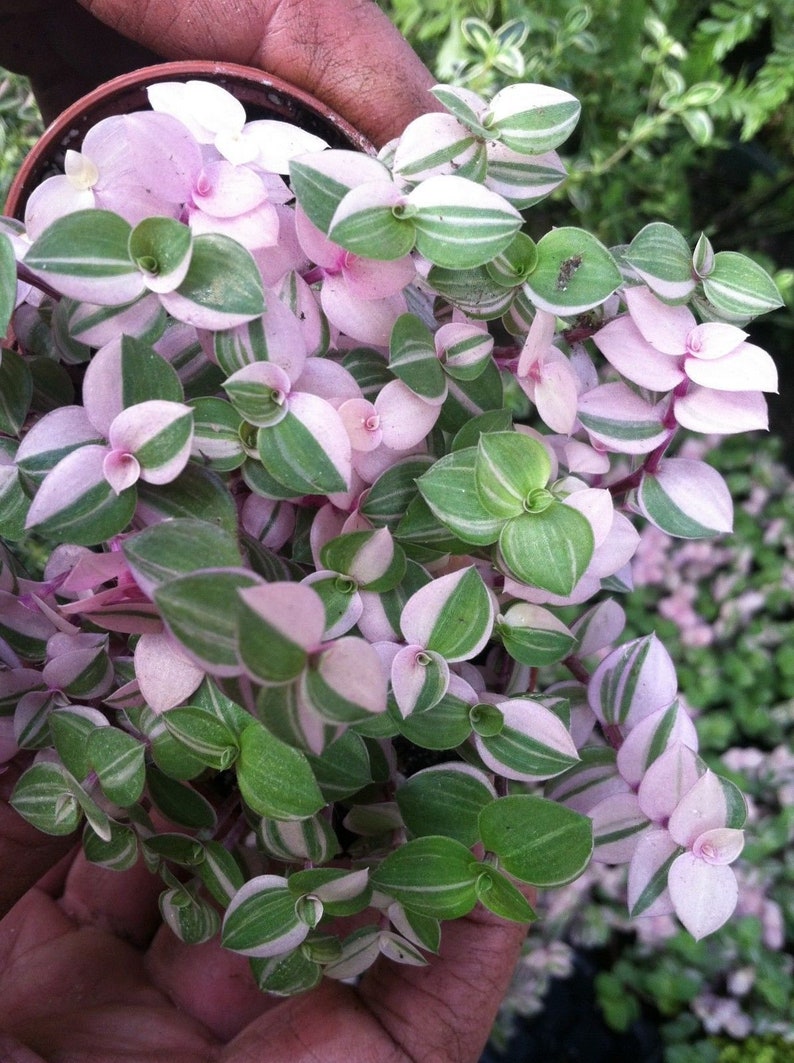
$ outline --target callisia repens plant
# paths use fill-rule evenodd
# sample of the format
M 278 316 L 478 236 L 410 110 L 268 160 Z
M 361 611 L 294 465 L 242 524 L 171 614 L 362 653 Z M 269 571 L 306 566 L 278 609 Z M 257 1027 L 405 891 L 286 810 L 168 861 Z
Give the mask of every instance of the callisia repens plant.
M 733 503 L 721 476 L 703 461 L 674 456 L 678 429 L 713 435 L 763 428 L 777 373 L 769 355 L 748 341 L 743 324 L 781 302 L 770 276 L 744 256 L 687 240 L 665 222 L 647 225 L 629 245 L 611 250 L 577 226 L 532 235 L 532 207 L 565 179 L 557 150 L 578 121 L 579 103 L 563 90 L 514 84 L 487 102 L 468 90 L 437 86 L 445 111 L 420 117 L 378 155 L 334 149 L 287 123 L 252 120 L 224 88 L 190 81 L 152 85 L 149 110 L 101 120 L 29 198 L 23 221 L 2 220 L 0 310 L 10 329 L 0 368 L 0 753 L 25 767 L 11 798 L 15 810 L 45 833 L 81 831 L 88 860 L 122 872 L 140 858 L 163 880 L 162 917 L 188 943 L 213 938 L 248 958 L 261 988 L 284 995 L 363 972 L 379 954 L 418 965 L 439 948 L 440 924 L 482 905 L 513 921 L 534 917 L 517 882 L 546 888 L 573 881 L 593 860 L 628 864 L 631 914 L 674 913 L 697 939 L 723 925 L 738 903 L 733 863 L 742 850 L 745 802 L 737 787 L 708 768 L 678 694 L 674 663 L 654 633 L 622 643 L 621 595 L 630 592 L 638 528 L 647 522 L 685 539 L 729 533 Z

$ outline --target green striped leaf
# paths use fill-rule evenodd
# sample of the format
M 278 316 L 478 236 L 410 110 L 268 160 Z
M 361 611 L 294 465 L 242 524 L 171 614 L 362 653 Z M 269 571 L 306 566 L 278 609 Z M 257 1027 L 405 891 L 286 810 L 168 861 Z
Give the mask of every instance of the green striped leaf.
M 436 266 L 464 270 L 482 265 L 504 250 L 522 225 L 520 213 L 500 196 L 481 185 L 453 175 L 441 175 L 429 178 L 408 194 L 405 208 L 416 227 L 416 249 Z
M 491 100 L 483 120 L 492 135 L 496 132 L 500 140 L 513 150 L 528 155 L 536 155 L 552 150 L 565 141 L 576 125 L 581 109 L 578 100 L 567 92 L 550 86 L 531 84 L 513 84 L 499 91 Z
M 476 904 L 477 864 L 468 848 L 452 838 L 429 836 L 412 840 L 389 854 L 370 876 L 373 888 L 391 897 L 407 909 L 438 919 L 455 919 L 467 914 Z
M 594 536 L 590 523 L 582 514 L 563 503 L 554 501 L 545 509 L 540 512 L 525 513 L 506 522 L 499 535 L 499 550 L 506 569 L 519 581 L 562 597 L 569 596 L 589 565 L 594 549 Z
M 326 494 L 348 490 L 350 474 L 350 448 L 346 430 L 334 408 L 320 397 L 307 394 L 294 394 L 290 396 L 288 413 L 276 424 L 258 430 L 257 445 L 260 458 L 267 471 L 281 483 L 297 494 Z
M 776 284 L 764 269 L 748 257 L 735 252 L 725 252 L 715 254 L 712 269 L 703 282 L 703 291 L 711 306 L 729 319 L 748 319 L 782 306 L 783 302 Z
M 253 573 L 241 568 L 208 569 L 179 576 L 160 585 L 154 592 L 155 601 L 168 628 L 194 659 L 211 674 L 225 676 L 239 675 L 241 669 L 238 654 L 238 627 L 239 605 L 238 591 L 260 585 L 260 580 Z
M 87 753 L 90 764 L 96 772 L 103 791 L 110 801 L 124 808 L 136 803 L 140 797 L 145 783 L 145 747 L 138 739 L 115 727 L 97 727 L 87 738 Z
M 305 755 L 272 735 L 259 722 L 253 722 L 239 735 L 240 754 L 235 767 L 242 798 L 251 809 L 260 815 L 279 820 L 303 819 L 313 815 L 323 807 L 324 800 Z
M 265 310 L 264 294 L 261 275 L 254 259 L 250 252 L 234 240 L 222 234 L 201 234 L 194 239 L 189 269 L 184 279 L 175 291 L 162 293 L 160 297 L 167 311 L 178 320 L 202 328 L 214 329 L 230 328 L 260 316 Z
M 132 518 L 136 504 L 135 487 L 127 488 L 116 494 L 104 477 L 103 462 L 108 452 L 106 446 L 88 445 L 68 453 L 46 477 L 32 502 L 27 519 L 27 527 L 45 538 L 87 546 L 107 541 L 124 530 Z
M 63 294 L 74 299 L 102 305 L 119 305 L 129 303 L 144 291 L 143 276 L 129 254 L 128 247 L 132 227 L 121 217 L 109 211 L 91 208 L 70 213 L 53 222 L 32 245 L 25 256 L 25 265 Z
M 652 290 L 663 299 L 679 302 L 684 301 L 695 288 L 696 280 L 693 274 L 692 254 L 684 237 L 671 225 L 661 222 L 652 222 L 645 226 L 632 240 L 623 257 Z
M 419 318 L 412 314 L 404 314 L 399 317 L 393 326 L 390 341 L 389 369 L 398 377 L 416 394 L 433 404 L 441 403 L 446 395 L 446 380 L 443 368 L 436 352 L 431 331 Z
M 139 585 L 149 595 L 162 584 L 180 575 L 185 575 L 199 568 L 219 568 L 240 566 L 241 558 L 235 539 L 223 529 L 208 521 L 190 518 L 177 518 L 158 523 L 126 539 L 122 545 L 124 555 Z
M 576 316 L 605 302 L 620 286 L 623 279 L 616 261 L 607 248 L 590 233 L 580 228 L 562 226 L 549 231 L 537 244 L 537 265 L 526 280 L 526 288 L 534 304 L 539 308 L 563 317 Z
M 57 836 L 70 834 L 78 827 L 83 815 L 81 807 L 75 796 L 66 771 L 59 764 L 45 762 L 34 765 L 26 770 L 18 780 L 9 800 L 10 806 L 26 820 L 43 833 Z
M 8 348 L 3 348 L 0 352 L 0 431 L 10 436 L 17 436 L 26 419 L 33 393 L 33 379 L 28 365 L 19 354 Z
M 522 881 L 543 887 L 562 885 L 575 879 L 584 871 L 590 859 L 593 847 L 591 823 L 587 817 L 540 797 L 522 794 L 504 797 L 484 807 L 479 816 L 480 834 L 486 849 L 496 854 L 503 869 Z
M 418 488 L 434 515 L 460 539 L 473 545 L 489 545 L 497 540 L 504 521 L 496 517 L 482 505 L 476 487 L 475 472 L 478 448 L 470 447 L 450 453 L 442 458 L 417 480 Z
M 532 504 L 537 492 L 542 492 L 544 498 L 549 494 L 544 490 L 551 472 L 551 461 L 543 444 L 523 433 L 509 431 L 482 434 L 479 439 L 475 464 L 475 480 L 478 497 L 483 507 L 496 518 L 503 520 L 519 516 Z
M 396 799 L 406 826 L 413 836 L 440 835 L 453 838 L 469 848 L 479 840 L 478 816 L 482 809 L 496 798 L 496 792 L 485 774 L 466 764 L 448 764 L 422 770 L 411 776 L 397 790 Z

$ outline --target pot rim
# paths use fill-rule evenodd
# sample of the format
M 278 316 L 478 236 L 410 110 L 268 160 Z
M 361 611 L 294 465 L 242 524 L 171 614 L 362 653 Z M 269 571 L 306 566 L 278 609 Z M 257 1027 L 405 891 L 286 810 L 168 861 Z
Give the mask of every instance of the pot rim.
M 342 117 L 311 94 L 268 72 L 240 64 L 211 60 L 190 60 L 164 61 L 128 72 L 101 84 L 66 108 L 46 129 L 24 160 L 10 186 L 4 209 L 6 215 L 23 221 L 26 202 L 33 190 L 51 172 L 59 171 L 58 161 L 69 148 L 78 148 L 88 130 L 104 117 L 148 108 L 145 91 L 148 85 L 165 80 L 187 81 L 197 79 L 211 80 L 230 90 L 247 106 L 264 112 L 269 116 L 315 127 L 309 130 L 333 141 L 331 147 L 345 147 L 375 155 L 375 149 L 369 140 Z

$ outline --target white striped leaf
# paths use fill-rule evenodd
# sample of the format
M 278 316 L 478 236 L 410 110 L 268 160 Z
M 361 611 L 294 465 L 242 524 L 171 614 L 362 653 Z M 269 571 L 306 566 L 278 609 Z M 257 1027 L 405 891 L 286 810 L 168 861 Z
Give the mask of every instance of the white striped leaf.
M 616 762 L 616 753 L 612 748 L 604 746 L 586 747 L 580 751 L 580 761 L 563 773 L 548 782 L 544 788 L 544 793 L 548 798 L 582 813 L 586 814 L 601 801 L 615 793 L 628 792 L 629 788 L 628 784 L 618 773 Z
M 61 293 L 71 298 L 101 305 L 120 305 L 130 303 L 144 291 L 144 278 L 129 253 L 128 244 L 132 226 L 118 215 L 106 210 L 88 209 L 67 214 L 50 225 L 32 245 L 25 256 L 25 265 Z
M 100 444 L 104 442 L 102 435 L 91 422 L 83 406 L 64 406 L 47 413 L 29 429 L 18 448 L 15 461 L 23 481 L 32 487 L 39 486 L 48 472 L 52 470 L 62 458 L 78 448 L 90 444 Z
M 747 319 L 783 306 L 779 290 L 770 276 L 762 267 L 744 255 L 727 251 L 717 253 L 714 258 L 713 268 L 703 282 L 704 294 L 713 308 L 730 320 L 734 318 Z
M 260 579 L 252 573 L 242 568 L 218 568 L 201 570 L 176 577 L 160 585 L 154 592 L 155 601 L 170 631 L 187 651 L 189 656 L 211 674 L 222 676 L 239 675 L 241 670 L 238 653 L 238 619 L 240 609 L 238 591 L 260 585 Z
M 391 174 L 381 162 L 359 152 L 335 149 L 314 153 L 308 153 L 290 161 L 290 182 L 299 205 L 316 227 L 327 235 L 334 214 L 339 204 L 350 189 L 369 182 L 392 184 Z
M 84 854 L 87 860 L 107 869 L 118 871 L 130 870 L 137 863 L 139 854 L 136 832 L 127 825 L 110 820 L 110 838 L 106 840 L 102 838 L 87 823 L 83 831 L 82 844 Z
M 196 896 L 194 892 L 186 888 L 174 887 L 162 893 L 158 902 L 163 920 L 178 938 L 187 944 L 200 944 L 213 938 L 217 933 L 220 923 L 220 917 L 217 911 L 208 901 Z
M 10 806 L 28 822 L 44 833 L 52 835 L 66 835 L 72 833 L 80 823 L 83 813 L 71 787 L 68 774 L 63 767 L 56 763 L 42 762 L 27 769 L 18 780 L 9 799 Z
M 545 198 L 565 180 L 567 173 L 565 166 L 555 151 L 526 157 L 497 141 L 487 144 L 487 174 L 484 185 L 499 194 L 519 210 L 524 210 Z
M 656 294 L 666 300 L 683 301 L 695 289 L 696 279 L 693 271 L 692 254 L 685 239 L 675 228 L 664 222 L 652 222 L 647 225 L 634 237 L 624 255 L 625 259 Z
M 473 740 L 478 753 L 485 764 L 496 773 L 510 779 L 528 782 L 542 781 L 560 774 L 568 769 L 580 759 L 570 734 L 561 719 L 539 699 L 524 697 L 501 702 L 497 707 L 503 717 L 503 724 L 498 733 L 488 735 L 474 734 Z
M 160 717 L 170 733 L 187 749 L 206 765 L 220 771 L 227 770 L 235 760 L 238 750 L 235 734 L 225 723 L 212 713 L 193 705 L 171 708 Z
M 190 573 L 198 567 L 234 567 L 240 565 L 241 559 L 235 538 L 213 522 L 183 517 L 163 521 L 145 529 L 126 539 L 122 547 L 125 558 L 138 584 L 146 595 L 152 596 L 155 589 L 172 578 Z
M 259 832 L 259 838 L 265 851 L 274 858 L 289 863 L 302 863 L 307 861 L 317 864 L 324 864 L 340 852 L 339 842 L 328 820 L 322 813 L 300 821 L 296 820 L 281 822 L 270 819 L 263 819 Z
M 434 112 L 420 116 L 411 122 L 400 137 L 395 149 L 392 166 L 393 172 L 404 180 L 415 183 L 439 173 L 451 173 L 477 181 L 483 181 L 486 169 L 485 143 L 453 115 Z
M 308 934 L 310 927 L 300 919 L 295 898 L 287 887 L 287 880 L 281 876 L 263 875 L 249 880 L 235 895 L 228 907 L 222 923 L 221 940 L 223 947 L 243 955 L 262 958 L 288 953 L 298 946 Z
M 125 807 L 136 803 L 142 794 L 145 782 L 145 747 L 138 739 L 115 727 L 98 727 L 87 738 L 87 755 L 92 767 L 96 772 L 104 794 L 115 804 Z
M 232 853 L 219 842 L 211 840 L 204 843 L 204 859 L 196 866 L 196 872 L 214 899 L 225 908 L 234 895 L 244 884 L 243 872 Z
M 512 84 L 499 91 L 490 102 L 483 121 L 493 136 L 495 132 L 499 139 L 513 150 L 526 155 L 538 155 L 552 150 L 565 141 L 577 123 L 581 109 L 578 100 L 567 92 L 550 86 L 534 84 Z
M 0 335 L 5 335 L 12 314 L 16 303 L 17 289 L 16 257 L 10 238 L 4 233 L 0 233 Z
M 489 863 L 483 862 L 479 864 L 480 873 L 476 885 L 478 899 L 483 906 L 502 918 L 521 923 L 527 923 L 537 919 L 537 914 L 519 889 L 504 875 Z
M 482 124 L 481 117 L 486 109 L 486 101 L 472 90 L 457 86 L 438 84 L 431 89 L 432 94 L 463 124 L 478 136 L 487 139 L 492 135 L 489 129 Z
M 410 217 L 416 229 L 416 246 L 418 251 L 435 265 L 458 270 L 470 269 L 484 264 L 504 249 L 523 224 L 520 213 L 500 196 L 483 186 L 461 177 L 442 175 L 428 179 L 408 194 L 403 212 Z
M 192 400 L 187 404 L 193 409 L 193 436 L 191 448 L 191 457 L 206 467 L 222 473 L 232 471 L 240 467 L 245 460 L 246 454 L 241 435 L 243 420 L 231 404 L 214 395 Z
M 379 182 L 358 186 L 347 193 L 335 210 L 328 234 L 330 240 L 354 254 L 367 259 L 389 261 L 400 259 L 412 250 L 415 240 L 415 230 L 409 218 L 402 217 L 392 209 L 402 200 L 403 195 L 397 185 Z

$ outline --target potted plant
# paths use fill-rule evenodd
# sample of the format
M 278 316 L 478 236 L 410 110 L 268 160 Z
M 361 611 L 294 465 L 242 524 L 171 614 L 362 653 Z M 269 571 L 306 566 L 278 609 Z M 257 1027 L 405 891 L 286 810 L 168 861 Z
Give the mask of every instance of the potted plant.
M 439 947 L 441 924 L 482 904 L 505 918 L 528 922 L 534 913 L 518 883 L 547 888 L 574 880 L 593 859 L 629 863 L 629 906 L 634 915 L 674 912 L 698 939 L 723 924 L 733 911 L 745 808 L 742 794 L 701 759 L 669 654 L 654 633 L 620 642 L 639 521 L 689 539 L 727 534 L 732 524 L 731 496 L 716 470 L 674 452 L 679 430 L 728 434 L 765 426 L 764 391 L 776 389 L 775 365 L 740 326 L 780 302 L 774 283 L 753 261 L 653 222 L 626 247 L 609 249 L 580 227 L 533 232 L 531 207 L 565 180 L 558 149 L 577 123 L 580 105 L 569 93 L 538 85 L 510 85 L 488 102 L 470 91 L 439 85 L 434 91 L 447 110 L 419 118 L 379 154 L 324 145 L 314 134 L 248 114 L 226 89 L 202 80 L 153 79 L 147 109 L 101 119 L 64 153 L 63 173 L 42 180 L 0 235 L 0 309 L 12 332 L 0 364 L 0 618 L 2 755 L 30 762 L 11 798 L 18 813 L 50 835 L 81 830 L 88 859 L 123 872 L 141 857 L 163 881 L 162 916 L 184 942 L 220 941 L 249 959 L 260 988 L 285 995 L 363 972 L 379 954 L 420 965 Z

